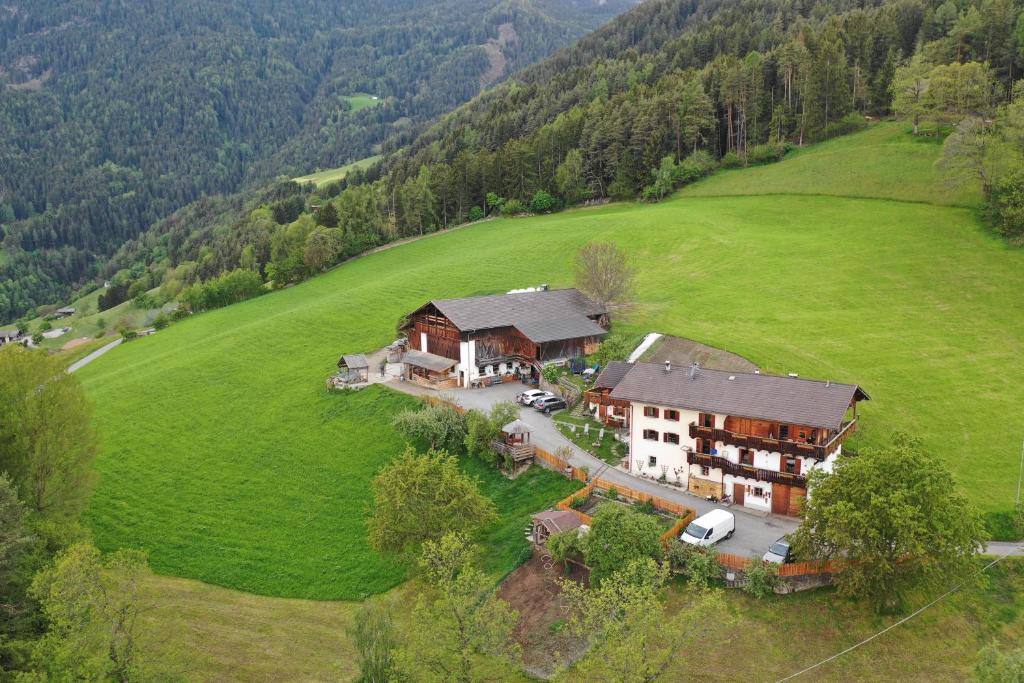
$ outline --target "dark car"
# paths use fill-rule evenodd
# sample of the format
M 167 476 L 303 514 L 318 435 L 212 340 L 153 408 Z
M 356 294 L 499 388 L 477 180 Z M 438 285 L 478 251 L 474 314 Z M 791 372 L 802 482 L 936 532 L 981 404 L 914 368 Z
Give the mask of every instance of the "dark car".
M 536 400 L 533 405 L 537 410 L 547 415 L 554 411 L 567 408 L 567 404 L 563 399 L 556 396 L 552 396 Z
M 771 544 L 768 550 L 763 557 L 763 561 L 779 564 L 784 564 L 790 562 L 792 558 L 792 553 L 791 542 L 784 536 Z

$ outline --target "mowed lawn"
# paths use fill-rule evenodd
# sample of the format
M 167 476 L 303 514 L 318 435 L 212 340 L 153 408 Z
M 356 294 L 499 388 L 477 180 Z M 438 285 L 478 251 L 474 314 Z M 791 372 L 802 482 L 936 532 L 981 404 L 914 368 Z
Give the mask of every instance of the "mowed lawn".
M 403 447 L 388 422 L 409 400 L 378 389 L 351 396 L 328 396 L 322 386 L 340 354 L 375 349 L 393 340 L 399 316 L 432 298 L 491 293 L 534 284 L 571 285 L 573 253 L 588 240 L 614 240 L 633 253 L 639 268 L 636 310 L 616 325 L 630 332 L 656 331 L 686 336 L 740 353 L 769 370 L 863 384 L 874 400 L 862 405 L 859 444 L 883 444 L 897 428 L 919 436 L 950 465 L 962 489 L 986 512 L 1012 507 L 1024 409 L 1024 254 L 985 234 L 971 208 L 825 196 L 693 196 L 689 193 L 657 205 L 622 204 L 533 218 L 489 221 L 366 256 L 293 288 L 178 323 L 157 335 L 125 345 L 79 372 L 96 407 L 104 448 L 97 464 L 101 478 L 87 518 L 101 547 L 135 546 L 149 549 L 156 570 L 268 595 L 348 599 L 379 592 L 401 581 L 405 569 L 373 554 L 365 544 L 366 485 L 379 467 Z M 843 157 L 857 157 L 858 168 L 871 169 L 847 138 L 802 153 L 791 161 L 710 179 L 692 192 L 750 174 L 749 192 L 758 190 L 757 178 L 846 144 L 848 153 L 821 168 L 844 167 Z M 505 505 L 506 520 L 519 520 L 546 501 L 526 479 L 522 489 L 484 487 Z M 511 521 L 491 560 L 495 572 L 508 565 L 520 521 Z

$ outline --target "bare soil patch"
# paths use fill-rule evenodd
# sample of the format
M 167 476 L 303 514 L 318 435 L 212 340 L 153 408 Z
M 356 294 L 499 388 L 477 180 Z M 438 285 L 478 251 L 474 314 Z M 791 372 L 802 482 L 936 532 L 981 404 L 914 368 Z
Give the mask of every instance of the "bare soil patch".
M 531 675 L 547 678 L 583 655 L 586 649 L 585 642 L 570 635 L 567 628 L 569 610 L 558 581 L 561 577 L 589 584 L 589 571 L 573 565 L 566 572 L 559 563 L 553 563 L 543 548 L 537 548 L 529 561 L 510 574 L 499 588 L 499 596 L 519 612 L 519 622 L 514 633 L 515 640 L 522 646 L 524 667 Z

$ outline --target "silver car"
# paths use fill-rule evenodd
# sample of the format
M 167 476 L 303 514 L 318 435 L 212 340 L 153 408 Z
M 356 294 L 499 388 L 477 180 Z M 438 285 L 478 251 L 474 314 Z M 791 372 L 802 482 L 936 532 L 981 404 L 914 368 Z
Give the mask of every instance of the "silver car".
M 521 405 L 528 406 L 535 404 L 533 403 L 539 399 L 555 396 L 551 392 L 540 390 L 527 390 L 517 395 L 516 399 Z
M 784 564 L 790 562 L 792 553 L 791 542 L 786 537 L 782 537 L 771 544 L 768 550 L 763 557 L 763 561 L 779 564 Z

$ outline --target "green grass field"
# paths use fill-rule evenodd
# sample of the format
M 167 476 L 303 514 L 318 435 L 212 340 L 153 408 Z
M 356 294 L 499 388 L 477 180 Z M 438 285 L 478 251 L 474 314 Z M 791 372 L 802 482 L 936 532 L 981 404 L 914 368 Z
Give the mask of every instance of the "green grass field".
M 317 186 L 330 183 L 341 179 L 354 170 L 363 169 L 367 168 L 377 162 L 382 157 L 378 155 L 365 158 L 337 168 L 324 170 L 304 176 L 293 178 L 294 181 L 300 183 L 312 183 Z
M 355 113 L 368 108 L 376 106 L 380 103 L 380 99 L 376 96 L 366 93 L 356 93 L 352 95 L 340 97 L 349 104 L 351 112 Z
M 379 465 L 401 447 L 387 420 L 406 400 L 379 391 L 340 397 L 325 395 L 322 384 L 340 354 L 370 350 L 392 341 L 398 317 L 429 299 L 496 292 L 542 282 L 570 286 L 574 252 L 588 240 L 615 240 L 633 254 L 639 267 L 637 307 L 618 327 L 634 333 L 657 330 L 728 348 L 772 371 L 861 383 L 874 398 L 863 406 L 859 444 L 883 444 L 897 428 L 918 435 L 949 464 L 963 490 L 986 512 L 1011 507 L 1023 428 L 1019 418 L 1024 401 L 1024 252 L 1009 249 L 982 229 L 973 209 L 914 202 L 824 196 L 829 168 L 846 169 L 845 194 L 871 185 L 871 169 L 889 164 L 902 142 L 900 128 L 885 125 L 859 135 L 892 141 L 859 149 L 853 136 L 819 146 L 777 165 L 716 176 L 659 205 L 620 204 L 541 217 L 490 221 L 365 256 L 298 286 L 190 319 L 114 351 L 80 372 L 96 408 L 104 448 L 97 464 L 101 478 L 87 518 L 101 547 L 140 546 L 149 550 L 157 570 L 269 595 L 349 598 L 386 589 L 401 579 L 402 572 L 362 546 L 366 483 Z M 817 178 L 802 185 L 809 195 L 756 195 L 793 164 L 814 165 L 814 154 L 830 156 Z M 916 187 L 926 200 L 930 160 L 905 160 L 906 192 Z M 742 188 L 756 196 L 711 196 L 719 185 Z M 480 258 L 500 247 L 517 249 L 517 259 Z

